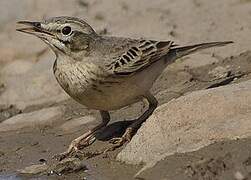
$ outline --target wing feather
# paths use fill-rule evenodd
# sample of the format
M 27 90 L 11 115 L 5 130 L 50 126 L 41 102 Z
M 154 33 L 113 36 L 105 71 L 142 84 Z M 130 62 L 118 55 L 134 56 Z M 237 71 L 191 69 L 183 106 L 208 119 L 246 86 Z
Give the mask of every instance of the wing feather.
M 174 46 L 172 41 L 161 41 L 143 40 L 139 40 L 138 42 L 133 44 L 128 50 L 116 59 L 111 63 L 109 65 L 109 70 L 113 71 L 114 74 L 119 75 L 128 75 L 133 74 L 147 67 L 167 54 L 172 46 Z

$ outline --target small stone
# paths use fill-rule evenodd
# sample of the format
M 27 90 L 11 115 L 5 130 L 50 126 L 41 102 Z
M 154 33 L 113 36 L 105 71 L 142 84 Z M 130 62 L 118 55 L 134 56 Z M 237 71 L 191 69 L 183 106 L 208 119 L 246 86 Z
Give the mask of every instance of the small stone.
M 12 105 L 0 105 L 0 122 L 5 120 L 6 119 L 7 119 L 17 114 L 20 114 L 22 111 L 16 107 L 17 106 L 10 104 Z
M 61 161 L 56 164 L 55 164 L 50 167 L 51 171 L 52 171 L 57 174 L 67 174 L 75 172 L 79 172 L 81 170 L 85 171 L 86 169 L 87 171 L 87 168 L 81 160 L 77 158 L 68 158 L 66 159 L 65 159 Z
M 38 160 L 40 161 L 38 162 L 44 163 L 48 162 L 44 159 L 42 158 Z
M 22 174 L 32 175 L 41 174 L 45 173 L 48 168 L 48 165 L 44 164 L 37 164 L 39 165 L 34 165 L 27 167 L 22 170 L 20 170 L 18 171 Z
M 31 146 L 35 146 L 39 144 L 39 142 L 37 141 L 32 143 L 31 142 Z
M 235 179 L 238 180 L 244 180 L 245 178 L 241 172 L 237 171 L 234 176 L 235 176 Z
M 0 157 L 5 155 L 6 154 L 2 151 L 0 151 Z
M 228 67 L 225 67 L 219 66 L 215 68 L 209 72 L 209 75 L 211 75 L 216 78 L 223 78 L 228 77 L 231 73 L 232 72 L 228 70 Z
M 251 157 L 249 157 L 242 163 L 246 166 L 251 166 Z

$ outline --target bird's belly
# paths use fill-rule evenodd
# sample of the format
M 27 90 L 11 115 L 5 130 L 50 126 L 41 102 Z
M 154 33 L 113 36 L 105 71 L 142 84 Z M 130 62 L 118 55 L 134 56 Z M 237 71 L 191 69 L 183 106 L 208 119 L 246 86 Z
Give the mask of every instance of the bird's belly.
M 139 101 L 143 98 L 145 94 L 149 91 L 157 77 L 159 76 L 165 67 L 164 61 L 158 61 L 142 71 L 127 77 L 112 77 L 104 76 L 101 78 L 98 76 L 91 76 L 87 78 L 83 76 L 84 73 L 75 73 L 76 68 L 72 70 L 68 68 L 63 71 L 55 73 L 56 78 L 59 83 L 64 90 L 74 99 L 80 103 L 91 109 L 104 110 L 108 111 L 112 110 L 116 110 Z
M 140 89 L 137 83 L 136 84 L 134 79 L 122 78 L 110 78 L 99 80 L 95 78 L 89 79 L 79 78 L 75 78 L 72 75 L 70 80 L 67 75 L 63 78 L 59 78 L 63 76 L 56 76 L 59 83 L 64 90 L 69 95 L 75 100 L 81 104 L 91 109 L 104 110 L 108 111 L 111 110 L 116 110 L 136 102 L 142 99 L 142 94 L 144 94 L 144 90 Z
M 126 106 L 134 103 L 142 99 L 141 93 L 143 93 L 136 87 L 134 87 L 127 83 L 120 83 L 118 84 L 110 85 L 109 87 L 104 85 L 105 86 L 100 86 L 93 88 L 88 89 L 77 94 L 72 94 L 72 96 L 75 100 L 89 108 L 93 109 L 110 111 L 111 110 L 116 110 Z
M 139 101 L 143 98 L 145 94 L 149 91 L 155 81 L 161 73 L 165 68 L 165 63 L 160 61 L 147 68 L 143 71 L 126 78 L 121 79 L 123 80 L 118 80 L 119 83 L 108 84 L 99 84 L 86 90 L 79 93 L 79 94 L 75 99 L 80 103 L 92 109 L 105 110 L 109 111 L 110 110 L 116 110 Z M 113 80 L 117 82 L 117 79 Z M 113 81 L 112 79 L 108 81 Z

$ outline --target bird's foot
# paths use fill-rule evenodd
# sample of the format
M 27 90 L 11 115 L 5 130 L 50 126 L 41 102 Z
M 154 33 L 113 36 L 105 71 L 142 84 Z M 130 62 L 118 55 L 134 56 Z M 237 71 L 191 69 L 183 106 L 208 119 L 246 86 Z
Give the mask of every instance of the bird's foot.
M 96 140 L 95 136 L 91 134 L 91 135 L 88 136 L 83 139 L 83 137 L 81 136 L 73 140 L 69 146 L 66 152 L 61 153 L 54 156 L 53 155 L 53 159 L 59 160 L 60 161 L 68 157 L 70 157 L 74 154 L 79 153 L 84 154 L 84 152 L 79 149 L 82 149 L 90 145 Z
M 80 154 L 84 153 L 80 150 L 74 147 L 75 148 L 69 149 L 70 148 L 69 146 L 68 150 L 62 153 L 54 155 L 53 158 L 54 159 L 59 160 L 57 161 L 62 161 L 63 159 L 71 157 L 75 154 L 78 153 L 82 153 Z
M 104 152 L 105 153 L 109 151 L 112 151 L 120 147 L 131 140 L 133 133 L 133 129 L 132 127 L 128 127 L 122 137 L 114 138 L 112 138 L 109 142 L 113 144 L 113 146 L 106 149 Z

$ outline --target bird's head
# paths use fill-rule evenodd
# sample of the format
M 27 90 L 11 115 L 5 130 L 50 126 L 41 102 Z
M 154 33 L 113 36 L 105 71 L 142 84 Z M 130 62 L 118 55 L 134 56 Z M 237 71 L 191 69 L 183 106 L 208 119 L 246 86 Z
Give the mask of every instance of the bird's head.
M 68 17 L 54 17 L 40 22 L 20 21 L 17 23 L 27 26 L 16 30 L 29 34 L 31 34 L 39 38 L 49 45 L 56 55 L 62 54 L 66 55 L 71 56 L 75 53 L 88 50 L 90 42 L 97 36 L 96 32 L 93 30 L 91 26 L 84 21 L 78 18 Z

